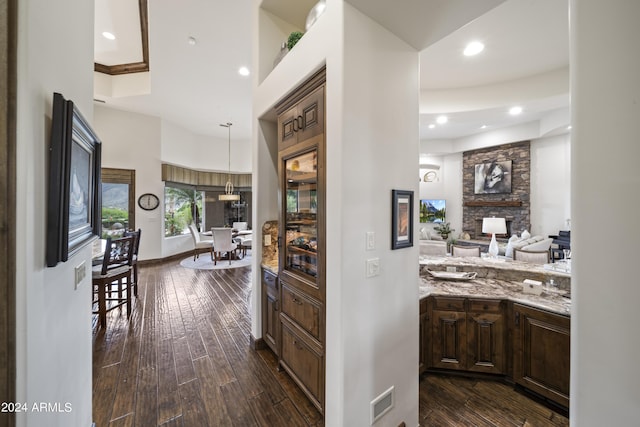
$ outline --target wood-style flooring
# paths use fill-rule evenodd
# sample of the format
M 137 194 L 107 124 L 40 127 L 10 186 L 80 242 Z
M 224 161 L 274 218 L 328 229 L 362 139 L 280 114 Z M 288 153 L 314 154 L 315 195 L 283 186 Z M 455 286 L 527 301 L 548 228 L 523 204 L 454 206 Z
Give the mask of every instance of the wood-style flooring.
M 99 328 L 94 321 L 93 346 L 93 417 L 97 427 L 114 426 L 198 426 L 294 426 L 299 427 L 324 425 L 321 415 L 284 372 L 278 372 L 276 358 L 268 349 L 255 351 L 250 348 L 250 319 L 249 315 L 250 267 L 208 271 L 182 268 L 177 260 L 159 264 L 140 266 L 139 294 L 133 303 L 133 311 L 129 320 L 119 308 L 108 313 L 107 329 Z M 451 377 L 423 375 L 420 382 L 420 426 L 568 426 L 568 420 L 500 383 Z

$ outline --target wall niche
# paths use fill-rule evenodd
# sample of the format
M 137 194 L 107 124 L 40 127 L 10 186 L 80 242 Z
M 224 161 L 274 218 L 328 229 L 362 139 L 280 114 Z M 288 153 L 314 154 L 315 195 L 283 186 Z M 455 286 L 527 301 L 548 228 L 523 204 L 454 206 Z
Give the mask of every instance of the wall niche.
M 530 141 L 518 142 L 463 152 L 463 231 L 470 234 L 472 239 L 486 238 L 477 227 L 478 221 L 485 217 L 501 217 L 506 219 L 510 227 L 505 237 L 530 229 Z M 507 162 L 501 164 L 510 165 L 510 169 L 505 176 L 510 182 L 510 191 L 504 189 L 498 193 L 490 193 L 491 189 L 484 185 L 479 191 L 476 187 L 476 174 L 484 176 L 488 171 L 488 167 L 477 167 L 477 165 L 488 165 L 495 162 Z

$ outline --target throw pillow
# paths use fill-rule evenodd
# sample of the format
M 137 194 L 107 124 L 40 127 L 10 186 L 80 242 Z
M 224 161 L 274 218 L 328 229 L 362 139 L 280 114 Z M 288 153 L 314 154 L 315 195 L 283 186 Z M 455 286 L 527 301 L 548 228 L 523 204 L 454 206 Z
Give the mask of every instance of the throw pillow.
M 522 232 L 521 237 L 523 239 L 528 239 L 532 236 L 531 235 L 526 229 Z

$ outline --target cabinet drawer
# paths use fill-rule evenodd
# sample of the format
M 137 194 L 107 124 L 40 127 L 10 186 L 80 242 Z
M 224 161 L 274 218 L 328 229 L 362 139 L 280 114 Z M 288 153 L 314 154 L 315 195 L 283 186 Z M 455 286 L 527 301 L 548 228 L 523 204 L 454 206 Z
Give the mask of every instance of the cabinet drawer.
M 500 300 L 469 299 L 469 311 L 472 312 L 500 313 L 502 304 Z
M 309 341 L 295 331 L 295 327 L 284 320 L 282 323 L 282 352 L 281 356 L 283 365 L 287 371 L 293 378 L 314 401 L 315 406 L 322 406 L 323 396 L 322 389 L 324 380 L 323 367 L 323 355 L 321 349 L 316 349 L 314 344 Z
M 263 278 L 262 278 L 266 285 L 272 287 L 277 288 L 277 276 L 267 270 L 263 270 Z
M 320 318 L 321 308 L 320 304 L 285 284 L 282 284 L 281 311 L 298 324 L 315 338 L 321 341 L 320 330 Z
M 465 311 L 465 299 L 461 298 L 448 298 L 436 297 L 433 302 L 434 306 L 434 309 L 440 310 L 461 311 Z

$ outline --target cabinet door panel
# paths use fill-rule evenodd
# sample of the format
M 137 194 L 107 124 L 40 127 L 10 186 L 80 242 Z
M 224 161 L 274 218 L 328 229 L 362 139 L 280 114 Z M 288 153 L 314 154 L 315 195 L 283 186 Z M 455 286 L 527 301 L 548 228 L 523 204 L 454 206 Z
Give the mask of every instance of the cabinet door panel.
M 438 368 L 464 370 L 466 365 L 466 312 L 461 312 L 433 310 L 432 333 L 433 366 Z
M 320 319 L 321 307 L 320 303 L 314 301 L 289 287 L 286 283 L 282 285 L 282 304 L 281 311 L 293 320 L 316 339 L 320 340 Z
M 263 333 L 263 338 L 266 343 L 277 356 L 279 353 L 279 313 L 278 300 L 277 277 L 269 272 L 265 271 L 263 273 L 262 305 L 263 307 L 263 323 L 262 327 Z
M 317 348 L 300 334 L 296 333 L 295 327 L 285 320 L 282 324 L 282 349 L 281 360 L 284 368 L 309 396 L 314 404 L 320 409 L 322 409 L 324 376 L 323 369 L 324 363 L 322 351 Z
M 299 119 L 301 126 L 297 134 L 298 141 L 303 141 L 307 139 L 323 133 L 324 131 L 324 87 L 320 87 L 303 99 L 299 105 Z
M 570 318 L 514 304 L 514 322 L 517 323 L 514 332 L 514 381 L 566 407 L 569 406 L 570 341 Z
M 505 335 L 504 318 L 502 314 L 484 313 L 468 313 L 468 331 L 467 329 L 469 347 L 468 348 L 468 369 L 472 371 L 500 374 L 504 373 L 505 367 Z
M 297 133 L 299 120 L 298 119 L 298 107 L 293 107 L 278 116 L 278 136 L 279 150 L 295 144 L 298 142 Z

